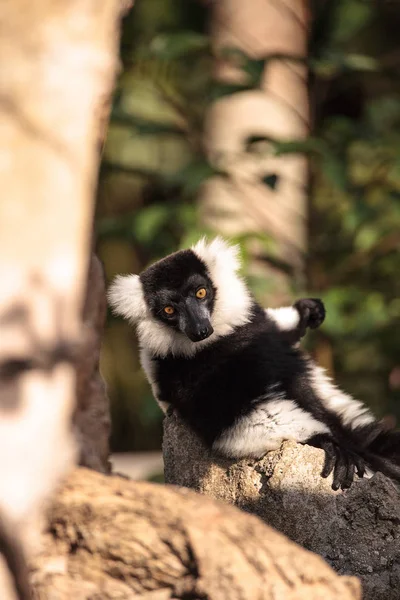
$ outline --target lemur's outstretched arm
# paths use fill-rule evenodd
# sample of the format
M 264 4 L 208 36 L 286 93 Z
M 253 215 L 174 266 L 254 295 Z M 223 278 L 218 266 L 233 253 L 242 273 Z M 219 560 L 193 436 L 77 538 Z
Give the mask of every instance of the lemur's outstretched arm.
M 322 300 L 311 298 L 306 298 L 295 301 L 294 306 L 277 308 L 267 308 L 266 311 L 267 316 L 272 319 L 287 341 L 291 345 L 297 344 L 306 333 L 307 328 L 314 329 L 319 327 L 324 321 L 326 312 Z

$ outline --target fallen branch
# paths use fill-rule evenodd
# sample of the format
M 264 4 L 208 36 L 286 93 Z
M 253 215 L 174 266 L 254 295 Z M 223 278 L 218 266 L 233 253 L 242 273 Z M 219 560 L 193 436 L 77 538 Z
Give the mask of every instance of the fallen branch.
M 49 523 L 42 551 L 35 561 L 33 579 L 37 599 L 78 600 L 107 599 L 186 600 L 318 600 L 360 600 L 359 582 L 354 578 L 337 576 L 322 559 L 299 547 L 265 525 L 257 518 L 189 491 L 155 484 L 133 482 L 117 476 L 106 476 L 84 469 L 77 469 L 57 496 L 49 515 Z

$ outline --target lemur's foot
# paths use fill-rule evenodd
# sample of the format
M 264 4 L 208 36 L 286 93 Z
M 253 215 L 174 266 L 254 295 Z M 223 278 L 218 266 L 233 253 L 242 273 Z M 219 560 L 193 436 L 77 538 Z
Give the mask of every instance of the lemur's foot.
M 300 327 L 304 329 L 304 336 L 306 328 L 314 329 L 318 328 L 323 322 L 325 318 L 326 312 L 323 302 L 319 299 L 311 298 L 304 298 L 306 299 L 301 299 L 295 302 L 294 306 L 297 310 L 300 316 Z
M 344 490 L 350 488 L 353 482 L 355 471 L 361 479 L 365 473 L 365 464 L 363 459 L 351 449 L 348 449 L 338 444 L 329 434 L 317 434 L 307 441 L 307 444 L 324 450 L 325 454 L 325 463 L 321 475 L 324 478 L 328 477 L 333 471 L 333 476 L 332 489 L 336 490 L 340 489 Z

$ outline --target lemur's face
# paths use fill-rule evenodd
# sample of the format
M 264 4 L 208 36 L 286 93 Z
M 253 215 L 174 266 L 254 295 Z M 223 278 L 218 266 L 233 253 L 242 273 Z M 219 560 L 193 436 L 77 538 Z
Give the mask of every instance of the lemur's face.
M 185 250 L 176 253 L 156 263 L 143 272 L 140 276 L 145 300 L 153 317 L 173 329 L 185 335 L 193 342 L 199 342 L 209 337 L 214 331 L 211 322 L 211 316 L 213 312 L 216 290 L 207 271 L 206 265 L 196 256 L 192 250 Z
M 234 328 L 247 322 L 251 316 L 252 299 L 244 283 L 238 274 L 239 264 L 237 249 L 228 245 L 219 237 L 208 243 L 203 239 L 189 250 L 180 251 L 169 256 L 152 265 L 140 275 L 121 275 L 116 277 L 108 292 L 109 301 L 115 312 L 123 316 L 136 325 L 141 347 L 149 351 L 154 356 L 165 356 L 169 354 L 190 357 L 221 336 L 229 335 Z

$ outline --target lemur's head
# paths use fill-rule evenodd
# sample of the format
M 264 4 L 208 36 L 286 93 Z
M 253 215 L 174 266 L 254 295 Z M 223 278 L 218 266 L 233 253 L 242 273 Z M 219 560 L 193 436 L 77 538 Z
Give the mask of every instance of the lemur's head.
M 109 301 L 115 312 L 127 318 L 138 327 L 140 343 L 155 355 L 164 356 L 170 353 L 177 355 L 191 356 L 199 349 L 222 335 L 227 335 L 236 327 L 248 321 L 252 302 L 249 292 L 237 272 L 240 266 L 237 248 L 228 246 L 220 237 L 208 243 L 204 239 L 190 249 L 179 251 L 153 264 L 139 275 L 118 276 L 111 285 L 108 294 Z

